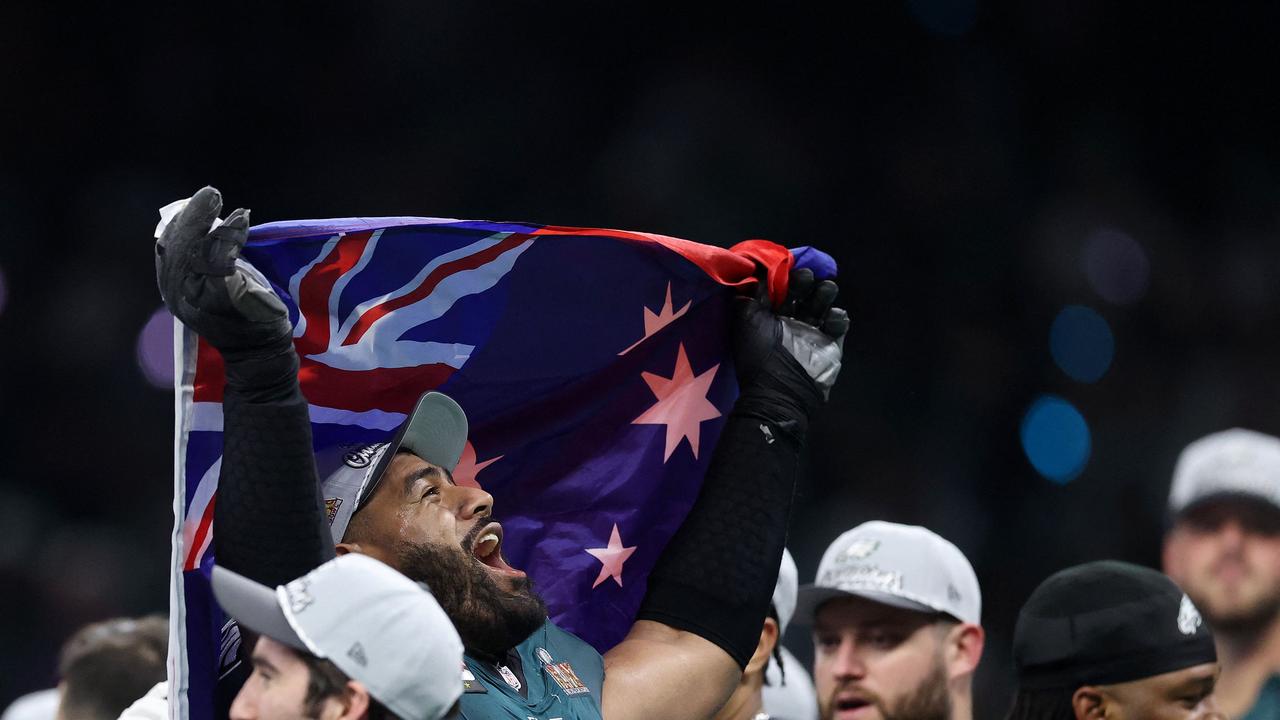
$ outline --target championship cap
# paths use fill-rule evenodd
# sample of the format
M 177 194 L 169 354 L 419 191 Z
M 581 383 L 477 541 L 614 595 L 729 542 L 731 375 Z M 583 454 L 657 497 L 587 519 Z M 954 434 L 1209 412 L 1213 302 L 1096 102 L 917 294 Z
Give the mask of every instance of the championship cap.
M 345 675 L 364 684 L 372 695 L 397 716 L 406 720 L 439 720 L 459 698 L 463 688 L 459 673 L 463 660 L 463 643 L 439 603 L 426 589 L 381 562 L 359 553 L 349 553 L 326 563 L 298 579 L 273 590 L 225 568 L 215 565 L 212 578 L 213 591 L 221 607 L 243 626 L 293 648 L 333 662 Z
M 844 596 L 857 596 L 895 607 L 929 613 L 944 613 L 962 622 L 979 624 L 981 616 L 981 593 L 975 573 L 965 556 L 951 543 L 926 528 L 883 521 L 868 521 L 842 534 L 826 550 L 819 565 L 815 583 L 800 587 L 796 621 L 811 624 L 817 608 L 828 600 Z
M 777 581 L 772 598 L 772 604 L 777 615 L 778 625 L 778 637 L 780 643 L 795 612 L 797 600 L 798 586 L 798 571 L 794 559 L 788 550 L 784 547 Z
M 1128 682 L 1217 660 L 1212 634 L 1191 600 L 1172 580 L 1155 570 L 1117 561 L 1098 561 L 1072 567 L 1050 576 L 1035 589 L 1019 613 L 1014 636 L 1013 655 L 1021 687 L 1032 689 L 1075 688 L 1084 685 Z
M 1169 508 L 1176 516 L 1199 501 L 1212 497 L 1226 495 L 1247 496 L 1263 500 L 1273 506 L 1280 507 L 1280 438 L 1245 429 L 1235 428 L 1208 435 L 1188 445 L 1181 453 L 1175 468 L 1169 500 Z
M 386 468 L 399 450 L 403 449 L 452 473 L 462 455 L 468 437 L 468 422 L 462 408 L 448 396 L 432 391 L 421 396 L 411 414 L 399 428 L 392 442 L 355 447 L 340 447 L 316 456 L 322 478 L 321 491 L 334 544 L 341 542 L 352 517 L 373 494 Z

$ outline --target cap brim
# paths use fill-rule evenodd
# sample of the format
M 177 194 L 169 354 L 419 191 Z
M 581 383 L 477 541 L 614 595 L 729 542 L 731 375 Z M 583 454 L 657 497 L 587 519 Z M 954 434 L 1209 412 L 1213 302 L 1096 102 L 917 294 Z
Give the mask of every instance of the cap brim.
M 429 462 L 453 472 L 464 451 L 468 433 L 468 421 L 463 410 L 452 398 L 437 392 L 428 392 L 420 398 L 395 450 L 406 449 Z
M 419 398 L 412 413 L 400 427 L 386 451 L 381 455 L 367 487 L 361 495 L 358 507 L 362 507 L 373 495 L 391 461 L 400 450 L 406 450 L 434 465 L 441 467 L 452 473 L 461 458 L 467 441 L 469 428 L 465 413 L 456 401 L 444 394 L 432 391 L 424 394 Z
M 276 593 L 273 589 L 215 564 L 212 575 L 212 585 L 215 598 L 224 611 L 240 624 L 253 631 L 301 651 L 309 652 L 307 647 L 290 625 L 278 601 Z
M 852 591 L 809 584 L 799 587 L 795 613 L 792 617 L 792 623 L 802 626 L 812 626 L 816 612 L 821 605 L 830 600 L 843 597 L 857 597 L 893 607 L 930 614 L 942 612 L 937 609 L 920 602 L 881 591 L 860 589 Z
M 1209 505 L 1218 504 L 1234 504 L 1257 507 L 1273 511 L 1280 511 L 1280 506 L 1268 496 L 1258 493 L 1232 489 L 1221 489 L 1209 492 L 1192 499 L 1173 512 L 1176 517 L 1180 517 Z

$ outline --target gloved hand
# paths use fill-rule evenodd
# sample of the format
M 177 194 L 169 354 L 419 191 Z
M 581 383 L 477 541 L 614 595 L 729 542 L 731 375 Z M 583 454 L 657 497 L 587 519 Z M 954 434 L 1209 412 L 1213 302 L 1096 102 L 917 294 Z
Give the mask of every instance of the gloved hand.
M 292 342 L 292 330 L 286 307 L 262 280 L 235 262 L 248 237 L 249 210 L 237 209 L 219 226 L 213 227 L 223 205 L 220 192 L 207 186 L 196 193 L 178 215 L 171 220 L 155 244 L 157 284 L 170 312 L 221 352 L 226 364 L 228 385 L 248 389 L 277 384 L 296 375 L 297 361 Z
M 846 310 L 832 306 L 839 289 L 833 281 L 816 282 L 811 270 L 799 269 L 791 272 L 787 299 L 777 313 L 772 310 L 764 283 L 759 283 L 757 296 L 736 298 L 735 325 L 733 336 L 735 365 L 742 395 L 758 394 L 775 404 L 780 404 L 791 414 L 806 415 L 826 399 L 838 375 L 841 365 L 843 339 L 849 328 L 849 319 Z

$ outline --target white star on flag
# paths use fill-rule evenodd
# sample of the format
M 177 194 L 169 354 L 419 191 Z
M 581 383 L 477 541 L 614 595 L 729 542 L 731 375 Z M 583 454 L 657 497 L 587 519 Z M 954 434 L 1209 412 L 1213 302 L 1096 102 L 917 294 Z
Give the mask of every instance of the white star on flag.
M 664 458 L 665 463 L 683 439 L 688 439 L 694 458 L 698 457 L 700 434 L 700 422 L 722 416 L 720 412 L 706 397 L 719 366 L 718 363 L 695 377 L 684 347 L 681 342 L 671 379 L 652 373 L 642 371 L 642 377 L 657 399 L 656 403 L 634 420 L 631 424 L 661 424 L 666 426 Z
M 612 577 L 619 587 L 623 586 L 622 578 L 623 564 L 634 552 L 637 546 L 624 547 L 621 540 L 618 526 L 615 522 L 607 548 L 591 548 L 584 550 L 595 557 L 603 564 L 598 576 L 592 585 L 593 589 L 599 585 L 607 578 Z
M 647 307 L 643 307 L 644 335 L 640 340 L 618 353 L 620 357 L 636 347 L 663 328 L 687 312 L 691 304 L 691 300 L 686 302 L 681 309 L 673 311 L 673 307 L 671 291 L 671 282 L 667 283 L 665 302 L 657 314 Z

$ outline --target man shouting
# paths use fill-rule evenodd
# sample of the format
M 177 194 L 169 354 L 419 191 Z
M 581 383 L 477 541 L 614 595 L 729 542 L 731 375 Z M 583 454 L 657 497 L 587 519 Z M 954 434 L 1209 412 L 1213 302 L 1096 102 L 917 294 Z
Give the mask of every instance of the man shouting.
M 413 579 L 427 581 L 461 635 L 466 651 L 462 713 L 467 718 L 706 718 L 725 702 L 755 649 L 778 573 L 798 458 L 810 415 L 823 401 L 838 372 L 847 315 L 832 307 L 837 287 L 799 271 L 792 278 L 791 318 L 779 318 L 761 298 L 739 298 L 733 322 L 734 359 L 741 393 L 723 431 L 696 504 L 650 575 L 646 597 L 626 638 L 602 658 L 587 644 L 549 622 L 542 602 L 522 573 L 501 559 L 502 527 L 493 521 L 493 499 L 481 489 L 454 484 L 451 474 L 465 440 L 465 418 L 455 404 L 439 394 L 424 395 L 391 444 L 354 452 L 352 469 L 365 474 L 326 475 L 325 489 L 336 493 L 345 486 L 346 502 L 324 504 L 313 455 L 307 404 L 297 385 L 298 362 L 285 305 L 235 261 L 248 236 L 249 211 L 237 210 L 216 228 L 222 197 L 212 187 L 200 190 L 162 233 L 156 249 L 157 280 L 169 310 L 222 354 L 226 369 L 223 458 L 215 516 L 218 564 L 269 587 L 285 583 L 333 557 L 336 553 L 361 552 L 380 559 Z

